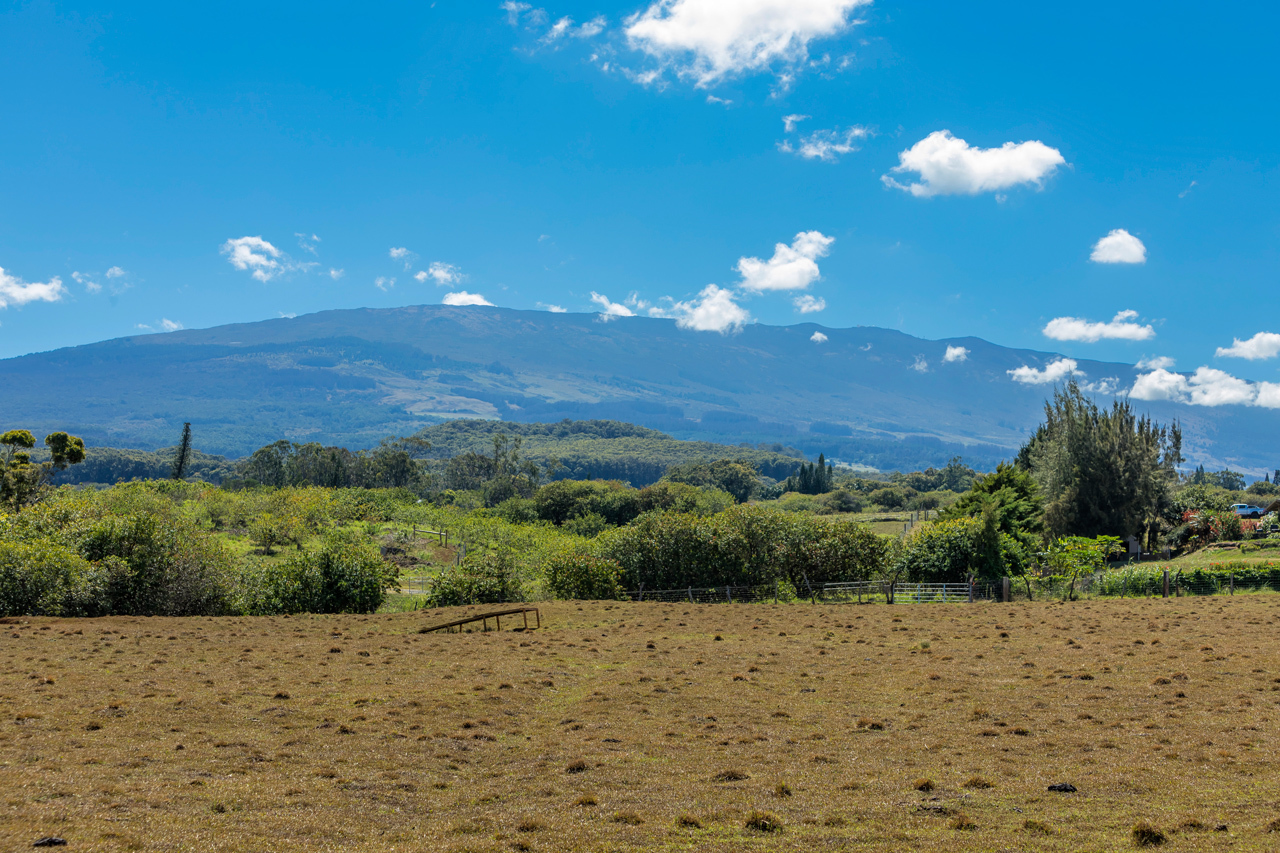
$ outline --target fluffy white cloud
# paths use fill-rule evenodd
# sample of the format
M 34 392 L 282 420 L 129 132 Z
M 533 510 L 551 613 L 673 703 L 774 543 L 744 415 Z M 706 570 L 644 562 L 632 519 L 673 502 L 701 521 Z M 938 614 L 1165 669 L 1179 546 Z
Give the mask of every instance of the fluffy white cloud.
M 917 355 L 911 368 L 916 371 L 922 373 L 928 372 L 929 368 L 927 360 L 922 355 Z
M 403 259 L 407 257 L 411 254 L 407 248 L 403 247 L 393 247 L 389 249 L 389 257 L 393 259 Z
M 246 236 L 228 240 L 221 246 L 221 253 L 225 255 L 234 268 L 241 271 L 252 271 L 252 276 L 259 281 L 267 282 L 288 269 L 287 256 L 273 245 L 259 236 Z
M 1254 404 L 1259 407 L 1275 409 L 1280 409 L 1280 383 L 1260 382 L 1257 386 L 1258 393 Z
M 482 296 L 483 295 L 470 293 L 465 291 L 447 293 L 442 301 L 444 305 L 457 306 L 491 306 L 494 305 Z
M 1066 317 L 1055 318 L 1047 323 L 1043 330 L 1044 335 L 1055 340 L 1088 342 L 1092 343 L 1104 339 L 1133 340 L 1137 341 L 1148 340 L 1156 335 L 1152 325 L 1141 325 L 1133 321 L 1138 317 L 1138 312 L 1131 310 L 1120 311 L 1110 322 L 1091 322 L 1082 318 Z
M 1059 358 L 1047 364 L 1043 369 L 1039 370 L 1026 365 L 1006 372 L 1017 382 L 1030 385 L 1038 385 L 1055 383 L 1077 372 L 1078 363 L 1074 360 L 1067 358 Z
M 1146 249 L 1141 240 L 1124 229 L 1114 229 L 1094 244 L 1090 258 L 1092 262 L 1116 264 L 1141 264 L 1146 262 Z
M 841 33 L 855 23 L 850 13 L 872 0 L 659 0 L 626 20 L 625 33 L 630 45 L 657 59 L 662 66 L 672 68 L 680 77 L 693 80 L 697 86 L 708 86 L 724 78 L 748 72 L 765 70 L 777 63 L 792 65 L 803 60 L 812 41 Z
M 650 316 L 675 317 L 678 327 L 698 331 L 714 331 L 722 334 L 738 330 L 751 319 L 750 314 L 735 302 L 731 291 L 709 283 L 698 295 L 697 299 L 687 302 L 673 302 L 670 306 L 662 308 L 650 308 Z
M 794 153 L 807 159 L 818 159 L 828 162 L 836 162 L 839 156 L 859 150 L 854 141 L 865 139 L 871 132 L 864 127 L 854 126 L 841 131 L 840 129 L 816 131 L 801 139 L 798 146 L 794 147 L 788 142 L 779 143 L 779 149 L 788 153 Z
M 432 262 L 426 271 L 420 271 L 414 276 L 417 281 L 424 284 L 429 278 L 438 286 L 458 283 L 462 281 L 464 277 L 461 271 L 457 266 L 441 262 Z
M 823 343 L 828 340 L 828 336 L 819 331 L 815 331 L 811 336 L 809 340 L 815 343 Z
M 337 268 L 330 268 L 327 274 L 331 279 L 336 281 L 345 275 L 345 270 Z
M 933 132 L 899 155 L 900 163 L 890 171 L 897 173 L 915 172 L 920 175 L 920 181 L 905 185 L 885 174 L 881 180 L 888 186 L 904 190 L 918 197 L 954 194 L 974 194 L 1006 190 L 1024 184 L 1032 184 L 1038 187 L 1066 161 L 1059 151 L 1039 141 L 1008 142 L 999 148 L 982 149 L 970 146 L 965 140 L 954 137 L 948 130 Z
M 21 279 L 7 273 L 0 267 L 0 309 L 11 306 L 21 306 L 34 301 L 54 302 L 59 301 L 66 295 L 66 290 L 57 276 L 44 283 L 36 282 L 25 282 Z
M 966 348 L 962 346 L 952 346 L 948 345 L 943 358 L 943 363 L 954 363 L 966 361 L 970 351 Z
M 591 301 L 601 307 L 600 315 L 600 319 L 606 322 L 618 317 L 630 317 L 635 316 L 635 312 L 623 304 L 611 302 L 606 296 L 593 291 L 591 293 Z
M 821 312 L 827 307 L 825 300 L 822 298 L 807 294 L 794 298 L 793 305 L 798 312 L 803 314 Z
M 1176 362 L 1174 358 L 1164 356 L 1141 359 L 1135 366 L 1139 370 L 1150 370 L 1167 369 L 1173 367 Z
M 1142 400 L 1162 400 L 1211 407 L 1233 404 L 1240 405 L 1265 405 L 1269 407 L 1272 392 L 1267 383 L 1254 384 L 1213 368 L 1201 366 L 1190 377 L 1161 369 L 1139 376 L 1130 392 L 1131 397 Z M 1260 401 L 1261 393 L 1264 389 L 1267 395 L 1265 403 Z
M 381 290 L 385 292 L 394 287 L 396 281 L 396 277 L 386 277 L 380 276 L 375 279 L 374 284 Z
M 163 318 L 160 322 L 161 328 L 166 332 L 171 332 L 184 329 L 184 325 L 180 322 L 171 320 L 167 318 Z
M 106 271 L 105 276 L 109 279 L 119 278 L 127 274 L 125 270 L 118 266 L 112 266 Z
M 766 261 L 752 257 L 741 257 L 735 269 L 742 275 L 741 287 L 758 292 L 768 291 L 805 289 L 820 277 L 820 272 L 816 260 L 827 255 L 835 238 L 826 236 L 817 231 L 798 233 L 790 246 L 780 243 L 776 244 L 773 257 Z
M 561 306 L 554 304 L 545 304 L 538 302 L 537 306 L 546 310 L 551 313 L 567 313 L 567 309 Z
M 1259 360 L 1272 358 L 1280 354 L 1280 334 L 1265 332 L 1259 332 L 1249 339 L 1243 341 L 1237 338 L 1233 338 L 1233 345 L 1229 347 L 1219 347 L 1216 351 L 1216 356 L 1241 358 L 1251 360 Z

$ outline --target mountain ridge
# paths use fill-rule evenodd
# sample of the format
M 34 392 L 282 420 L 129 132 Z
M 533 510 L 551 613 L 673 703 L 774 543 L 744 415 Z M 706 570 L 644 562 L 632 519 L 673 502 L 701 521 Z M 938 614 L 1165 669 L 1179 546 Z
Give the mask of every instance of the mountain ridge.
M 280 438 L 361 446 L 459 416 L 531 422 L 594 418 L 632 421 L 679 437 L 732 442 L 782 442 L 856 463 L 902 457 L 902 464 L 941 462 L 956 452 L 986 464 L 1011 455 L 1041 419 L 1043 402 L 1053 385 L 1019 385 L 1008 373 L 1025 365 L 1041 369 L 1060 354 L 1003 347 L 973 336 L 929 341 L 872 325 L 837 329 L 806 322 L 783 327 L 754 323 L 729 336 L 679 329 L 674 321 L 480 307 L 422 305 L 388 309 L 335 309 L 307 315 L 116 339 L 0 360 L 0 379 L 9 390 L 5 422 L 37 429 L 69 429 L 99 443 L 143 447 L 170 446 L 183 421 L 191 421 L 209 451 L 238 455 Z M 1275 413 L 1228 407 L 1209 409 L 1134 401 L 1160 422 L 1182 421 L 1190 461 L 1258 473 L 1276 466 L 1264 444 L 1275 423 Z M 1087 380 L 1128 388 L 1139 371 L 1131 365 L 1076 358 Z M 965 347 L 965 359 L 943 364 L 946 349 Z

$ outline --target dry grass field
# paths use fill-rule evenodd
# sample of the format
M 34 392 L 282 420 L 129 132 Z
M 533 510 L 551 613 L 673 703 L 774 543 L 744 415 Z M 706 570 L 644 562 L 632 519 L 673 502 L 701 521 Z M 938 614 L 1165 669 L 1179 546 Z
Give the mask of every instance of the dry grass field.
M 17 618 L 0 626 L 0 848 L 27 849 L 41 835 L 63 836 L 70 850 L 367 850 L 371 851 L 626 850 L 1126 850 L 1135 848 L 1134 824 L 1150 822 L 1144 839 L 1172 850 L 1247 850 L 1280 848 L 1277 702 L 1280 698 L 1279 595 L 1228 598 L 1016 604 L 858 606 L 553 603 L 543 606 L 543 631 L 420 635 L 419 628 L 465 610 L 341 617 L 52 620 Z M 1078 787 L 1074 794 L 1047 791 L 1061 781 Z

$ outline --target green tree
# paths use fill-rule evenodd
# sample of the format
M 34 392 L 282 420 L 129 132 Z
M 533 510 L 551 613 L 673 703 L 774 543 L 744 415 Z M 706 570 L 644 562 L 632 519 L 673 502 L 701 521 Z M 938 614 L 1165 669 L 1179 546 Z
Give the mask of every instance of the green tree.
M 1017 466 L 1030 472 L 1044 493 L 1046 529 L 1055 537 L 1067 535 L 1127 535 L 1145 532 L 1153 536 L 1157 524 L 1169 510 L 1181 455 L 1181 428 L 1176 422 L 1167 428 L 1136 414 L 1129 401 L 1115 401 L 1110 409 L 1101 409 L 1072 381 L 1045 404 L 1045 421 L 1019 453 Z
M 171 478 L 175 480 L 182 480 L 185 476 L 191 453 L 191 423 L 185 422 L 183 428 L 181 440 L 172 467 Z
M 35 446 L 35 438 L 29 430 L 16 429 L 0 434 L 0 447 L 4 448 L 3 468 L 0 472 L 0 506 L 6 506 L 16 511 L 36 500 L 55 474 L 71 465 L 82 463 L 86 457 L 86 450 L 82 440 L 65 432 L 55 432 L 45 436 L 44 443 L 50 451 L 50 460 L 34 464 L 28 451 Z
M 1029 553 L 1034 553 L 1042 542 L 1044 531 L 1044 509 L 1039 486 L 1030 473 L 1012 464 L 998 463 L 996 471 L 976 478 L 968 491 L 949 507 L 940 513 L 940 518 L 945 520 L 966 517 L 980 517 L 985 512 L 992 512 L 998 531 L 1018 540 Z

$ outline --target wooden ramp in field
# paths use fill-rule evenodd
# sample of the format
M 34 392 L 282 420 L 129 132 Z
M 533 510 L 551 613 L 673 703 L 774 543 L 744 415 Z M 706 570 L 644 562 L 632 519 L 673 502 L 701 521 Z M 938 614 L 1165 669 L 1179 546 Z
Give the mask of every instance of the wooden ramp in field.
M 501 617 L 521 615 L 523 619 L 523 624 L 515 630 L 531 630 L 528 621 L 528 615 L 532 612 L 535 616 L 534 629 L 540 628 L 540 614 L 537 607 L 521 607 L 516 608 L 473 615 L 463 619 L 419 629 L 418 633 L 423 634 L 456 628 L 460 633 L 465 625 L 478 622 L 482 623 L 482 631 L 489 631 L 488 620 L 493 618 L 496 630 L 501 630 Z

